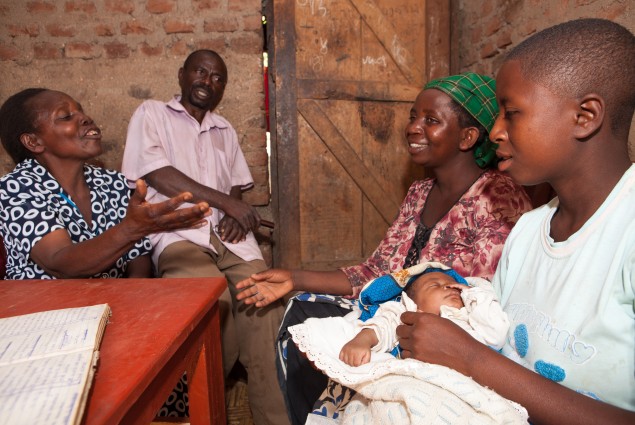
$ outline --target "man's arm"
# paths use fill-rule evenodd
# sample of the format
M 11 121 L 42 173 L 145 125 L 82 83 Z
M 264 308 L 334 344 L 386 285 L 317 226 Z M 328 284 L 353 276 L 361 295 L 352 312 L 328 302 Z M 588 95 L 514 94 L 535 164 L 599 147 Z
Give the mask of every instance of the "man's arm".
M 188 192 L 192 193 L 194 197 L 193 202 L 206 202 L 212 207 L 224 211 L 229 216 L 236 220 L 245 233 L 256 230 L 260 223 L 260 217 L 255 208 L 240 199 L 203 185 L 197 182 L 170 165 L 151 172 L 144 176 L 149 185 L 165 196 L 172 197 L 183 192 Z

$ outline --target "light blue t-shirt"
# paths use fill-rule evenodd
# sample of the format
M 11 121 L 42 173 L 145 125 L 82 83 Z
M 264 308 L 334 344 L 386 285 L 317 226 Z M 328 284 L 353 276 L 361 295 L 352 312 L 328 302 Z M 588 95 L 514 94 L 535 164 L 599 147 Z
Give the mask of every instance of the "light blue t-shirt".
M 493 283 L 511 323 L 507 341 L 501 352 L 526 367 L 581 393 L 629 410 L 635 409 L 635 165 L 630 167 L 601 206 L 582 228 L 565 241 L 556 243 L 549 235 L 551 219 L 558 206 L 558 199 L 521 217 L 508 238 Z

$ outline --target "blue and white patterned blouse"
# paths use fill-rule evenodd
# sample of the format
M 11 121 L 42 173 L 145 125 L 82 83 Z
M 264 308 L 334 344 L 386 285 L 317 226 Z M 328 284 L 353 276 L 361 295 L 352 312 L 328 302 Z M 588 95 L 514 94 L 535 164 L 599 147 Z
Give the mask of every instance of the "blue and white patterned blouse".
M 54 279 L 30 259 L 30 251 L 35 244 L 46 235 L 58 229 L 65 229 L 74 243 L 83 242 L 99 235 L 122 221 L 125 216 L 130 197 L 130 190 L 123 175 L 118 172 L 84 164 L 84 176 L 90 189 L 92 220 L 90 227 L 75 205 L 53 176 L 34 159 L 27 159 L 18 164 L 14 170 L 0 179 L 0 229 L 7 253 L 7 270 L 6 279 Z M 136 245 L 114 263 L 111 268 L 93 276 L 97 278 L 116 278 L 123 277 L 129 262 L 138 257 L 149 253 L 152 247 L 148 239 L 143 237 Z

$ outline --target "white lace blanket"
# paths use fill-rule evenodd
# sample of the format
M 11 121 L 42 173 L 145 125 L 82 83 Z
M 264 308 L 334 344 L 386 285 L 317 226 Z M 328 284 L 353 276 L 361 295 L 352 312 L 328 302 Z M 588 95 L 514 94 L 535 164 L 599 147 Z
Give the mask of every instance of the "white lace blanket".
M 478 384 L 470 378 L 451 369 L 410 359 L 397 359 L 387 353 L 372 353 L 370 363 L 357 367 L 352 367 L 339 360 L 340 348 L 358 332 L 354 325 L 357 313 L 353 312 L 347 316 L 321 319 L 310 319 L 289 329 L 295 343 L 319 369 L 336 381 L 355 390 L 357 393 L 337 420 L 310 415 L 307 424 L 449 424 L 526 424 L 528 417 L 526 410 L 519 405 L 500 396 L 493 391 Z

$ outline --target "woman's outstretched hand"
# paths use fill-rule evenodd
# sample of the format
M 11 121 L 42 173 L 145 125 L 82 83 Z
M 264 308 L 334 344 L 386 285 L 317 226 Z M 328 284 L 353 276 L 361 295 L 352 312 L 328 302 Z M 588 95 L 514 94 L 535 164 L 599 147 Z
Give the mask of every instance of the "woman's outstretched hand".
M 157 203 L 148 203 L 145 199 L 147 192 L 147 184 L 139 178 L 136 182 L 136 189 L 130 199 L 126 216 L 122 222 L 126 222 L 132 235 L 138 239 L 153 233 L 190 228 L 197 228 L 205 226 L 207 222 L 204 218 L 211 214 L 211 210 L 207 202 L 201 202 L 191 207 L 185 208 L 178 208 L 184 203 L 190 201 L 193 197 L 191 193 L 185 192 L 165 201 Z
M 398 326 L 396 331 L 402 351 L 402 357 L 415 359 L 430 363 L 446 366 L 469 376 L 470 361 L 473 357 L 478 356 L 477 351 L 483 348 L 488 349 L 485 345 L 479 342 L 453 322 L 437 315 L 426 313 L 405 312 L 401 316 L 402 325 Z
M 236 300 L 242 300 L 248 305 L 254 305 L 257 307 L 264 307 L 286 295 L 294 289 L 291 271 L 283 269 L 272 269 L 249 276 L 251 277 L 236 284 L 236 288 L 240 291 L 236 296 Z

